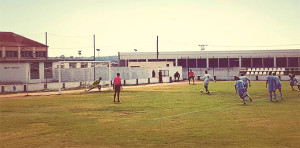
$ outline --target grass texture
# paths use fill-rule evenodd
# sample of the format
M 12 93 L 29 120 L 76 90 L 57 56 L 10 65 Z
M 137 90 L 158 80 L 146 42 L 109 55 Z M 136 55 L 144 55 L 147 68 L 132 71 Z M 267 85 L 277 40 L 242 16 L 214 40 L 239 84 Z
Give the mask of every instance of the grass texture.
M 204 89 L 202 84 L 198 82 L 194 85 L 188 85 L 188 82 L 174 83 L 167 85 L 158 85 L 143 87 L 124 88 L 120 95 L 121 104 L 113 103 L 113 92 L 95 92 L 63 95 L 45 96 L 33 96 L 18 98 L 0 99 L 0 147 L 4 148 L 9 147 L 122 147 L 245 147 L 300 147 L 300 92 L 291 90 L 288 82 L 282 82 L 284 100 L 269 102 L 269 95 L 263 81 L 251 82 L 252 86 L 248 90 L 254 101 L 245 105 L 235 92 L 233 81 L 221 81 L 216 83 L 210 83 L 209 88 L 212 94 L 201 93 L 199 89 Z

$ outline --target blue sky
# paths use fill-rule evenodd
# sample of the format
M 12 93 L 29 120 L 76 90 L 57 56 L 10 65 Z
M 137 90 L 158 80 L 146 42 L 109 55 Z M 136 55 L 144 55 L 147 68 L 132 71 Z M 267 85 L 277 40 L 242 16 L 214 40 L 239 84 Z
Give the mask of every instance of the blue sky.
M 199 44 L 207 44 L 206 50 L 249 50 L 253 49 L 257 50 L 266 49 L 300 49 L 300 18 L 299 14 L 300 4 L 300 0 L 180 0 L 80 0 L 0 0 L 0 31 L 8 31 L 17 33 L 45 44 L 45 32 L 48 32 L 49 56 L 77 56 L 78 50 L 82 50 L 82 56 L 93 56 L 93 35 L 96 34 L 96 48 L 102 49 L 99 54 L 103 56 L 112 55 L 117 55 L 117 52 L 133 52 L 134 49 L 138 49 L 138 52 L 156 52 L 156 36 L 159 36 L 159 51 L 195 51 L 200 50 Z

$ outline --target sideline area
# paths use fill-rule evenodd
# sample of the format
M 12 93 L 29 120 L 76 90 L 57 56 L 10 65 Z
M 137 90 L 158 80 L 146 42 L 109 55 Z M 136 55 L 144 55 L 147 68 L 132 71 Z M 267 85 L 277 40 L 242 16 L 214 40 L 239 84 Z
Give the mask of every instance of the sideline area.
M 12 93 L 2 94 L 0 95 L 0 99 L 18 99 L 23 98 L 29 96 L 47 96 L 58 95 L 68 94 L 72 94 L 89 93 L 85 91 L 87 89 L 77 89 L 75 90 L 63 90 L 62 89 L 61 94 L 58 93 L 58 91 L 36 91 L 32 92 Z M 165 86 L 179 84 L 187 84 L 188 82 L 189 81 L 185 80 L 184 81 L 168 83 L 158 83 L 150 84 L 132 85 L 127 85 L 123 86 L 123 89 L 132 88 L 149 87 Z M 108 87 L 105 87 L 100 90 L 102 91 L 110 91 Z M 98 90 L 99 89 L 95 88 L 94 89 L 89 92 L 97 92 Z M 198 82 L 194 84 L 199 84 L 199 82 Z M 113 91 L 113 89 L 110 90 Z

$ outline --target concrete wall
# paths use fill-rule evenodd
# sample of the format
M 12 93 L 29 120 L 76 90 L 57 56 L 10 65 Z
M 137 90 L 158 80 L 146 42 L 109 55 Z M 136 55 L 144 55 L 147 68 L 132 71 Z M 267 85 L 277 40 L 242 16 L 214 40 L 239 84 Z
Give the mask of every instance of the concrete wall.
M 61 78 L 62 82 L 79 82 L 90 81 L 94 81 L 94 68 L 68 68 L 64 69 L 61 69 Z M 115 77 L 117 73 L 120 73 L 121 78 L 126 80 L 133 79 L 145 79 L 151 77 L 151 69 L 147 68 L 135 67 L 111 67 L 111 80 Z M 96 67 L 95 70 L 95 79 L 97 79 L 102 76 L 102 80 L 109 80 L 109 68 L 107 67 Z M 54 69 L 53 82 L 58 82 L 58 68 Z
M 160 70 L 164 68 L 174 67 L 173 66 L 173 62 L 163 61 L 159 61 L 161 62 L 128 62 L 128 67 L 136 66 L 141 67 L 147 68 L 151 69 L 151 71 L 150 75 L 152 76 L 152 72 L 154 69 L 155 73 L 155 77 L 160 77 L 158 76 L 159 70 Z M 169 67 L 166 66 L 169 65 Z
M 22 92 L 26 92 L 26 88 L 29 91 L 40 91 L 44 90 L 44 83 L 37 83 L 35 84 L 29 84 L 7 85 L 0 85 L 0 93 L 5 93 Z M 88 86 L 92 84 L 93 82 L 94 81 L 90 81 L 86 82 L 62 82 L 61 84 L 61 88 L 66 89 L 71 89 Z M 125 80 L 126 84 L 127 85 L 131 85 L 148 84 L 158 83 L 158 78 L 148 78 L 146 79 L 135 79 Z M 49 91 L 50 90 L 58 91 L 59 85 L 58 81 L 54 83 L 48 83 L 47 87 Z M 163 82 L 166 83 L 170 83 L 170 78 L 168 77 L 163 77 Z M 101 81 L 101 85 L 107 85 L 111 82 L 109 81 Z M 122 84 L 124 85 L 124 80 L 122 80 Z M 2 91 L 2 88 L 4 88 L 4 91 Z M 149 82 L 150 79 L 150 83 Z
M 239 70 L 237 67 L 236 69 L 234 68 L 224 69 L 218 68 L 213 69 L 199 68 L 191 68 L 195 75 L 196 80 L 198 77 L 199 76 L 203 76 L 205 74 L 205 70 L 207 70 L 209 74 L 213 75 L 211 76 L 216 76 L 217 80 L 234 80 L 234 76 L 238 76 L 239 74 Z M 183 68 L 182 73 L 183 73 L 183 77 L 184 79 L 188 79 L 188 68 Z
M 28 76 L 29 64 L 27 63 L 1 63 L 0 66 L 0 84 L 13 83 L 26 83 L 27 79 L 28 81 Z

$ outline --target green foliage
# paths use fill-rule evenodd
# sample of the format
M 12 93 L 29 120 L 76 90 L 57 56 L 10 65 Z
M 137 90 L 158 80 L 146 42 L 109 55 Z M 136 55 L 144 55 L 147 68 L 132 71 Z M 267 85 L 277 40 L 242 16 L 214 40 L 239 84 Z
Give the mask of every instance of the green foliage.
M 212 83 L 208 86 L 212 94 L 200 93 L 199 89 L 204 89 L 202 84 L 194 85 L 175 83 L 171 85 L 159 85 L 152 87 L 144 87 L 124 88 L 120 95 L 121 104 L 113 104 L 113 92 L 87 93 L 68 95 L 29 97 L 22 99 L 0 99 L 0 139 L 1 147 L 298 147 L 300 143 L 299 135 L 300 131 L 299 111 L 300 93 L 296 91 L 291 91 L 288 82 L 283 82 L 284 101 L 268 102 L 269 96 L 264 82 L 251 82 L 252 87 L 248 90 L 254 101 L 245 105 L 235 92 L 232 80 L 231 82 L 222 82 Z

